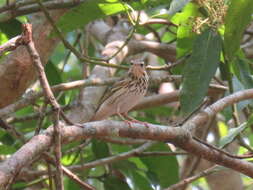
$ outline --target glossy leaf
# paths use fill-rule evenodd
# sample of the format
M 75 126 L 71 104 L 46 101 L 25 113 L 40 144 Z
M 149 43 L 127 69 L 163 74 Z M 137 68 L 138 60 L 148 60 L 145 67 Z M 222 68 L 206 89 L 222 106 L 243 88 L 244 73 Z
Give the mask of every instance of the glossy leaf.
M 148 157 L 142 157 L 140 158 L 147 167 L 149 172 L 154 173 L 159 181 L 160 186 L 163 188 L 167 187 L 179 181 L 179 176 L 178 165 L 176 157 L 170 156 L 167 157 L 163 156 L 150 156 Z M 170 151 L 169 147 L 166 144 L 162 143 L 158 143 L 151 147 L 148 151 Z
M 180 93 L 180 101 L 183 113 L 188 114 L 194 110 L 203 100 L 207 92 L 210 82 L 216 71 L 220 57 L 221 47 L 221 37 L 210 29 L 204 32 L 198 36 L 194 43 L 193 51 L 191 56 L 187 62 L 185 68 L 184 68 L 182 89 Z
M 231 0 L 225 19 L 225 24 L 224 43 L 227 59 L 232 59 L 239 48 L 243 33 L 246 27 L 249 23 L 251 19 L 251 15 L 253 12 L 253 1 L 251 0 Z
M 146 176 L 140 174 L 139 172 L 133 171 L 132 174 L 132 178 L 131 178 L 133 183 L 134 189 L 137 190 L 144 190 L 142 189 L 149 190 L 153 190 L 151 183 L 149 181 Z

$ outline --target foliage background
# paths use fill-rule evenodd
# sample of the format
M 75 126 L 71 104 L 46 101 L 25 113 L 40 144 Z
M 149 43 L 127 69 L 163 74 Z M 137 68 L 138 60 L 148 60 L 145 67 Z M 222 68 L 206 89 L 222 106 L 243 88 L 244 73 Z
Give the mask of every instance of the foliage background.
M 56 22 L 57 26 L 68 41 L 79 51 L 88 56 L 90 62 L 79 59 L 60 42 L 55 48 L 45 66 L 48 82 L 52 85 L 88 78 L 91 71 L 101 61 L 94 58 L 104 58 L 101 52 L 105 48 L 102 42 L 92 36 L 87 29 L 89 25 L 102 19 L 105 23 L 112 27 L 122 25 L 127 37 L 126 41 L 131 38 L 138 41 L 137 34 L 150 41 L 154 41 L 171 46 L 175 53 L 168 57 L 156 56 L 145 50 L 138 55 L 130 56 L 123 60 L 122 65 L 127 67 L 129 59 L 138 58 L 145 59 L 147 63 L 159 67 L 177 63 L 169 69 L 165 68 L 161 71 L 150 70 L 150 76 L 155 77 L 173 75 L 179 75 L 183 78 L 181 82 L 162 83 L 151 85 L 148 95 L 171 92 L 181 88 L 179 102 L 131 112 L 131 115 L 140 120 L 163 125 L 170 125 L 183 119 L 197 108 L 204 100 L 208 93 L 209 84 L 221 85 L 227 88 L 226 92 L 209 96 L 208 105 L 229 94 L 246 89 L 252 88 L 252 40 L 253 34 L 252 23 L 253 4 L 252 0 L 200 0 L 193 1 L 185 0 L 147 0 L 131 1 L 109 0 L 88 0 L 68 9 Z M 140 154 L 123 160 L 81 171 L 77 173 L 80 178 L 101 190 L 128 189 L 140 190 L 165 189 L 185 178 L 196 174 L 212 165 L 203 161 L 198 160 L 194 169 L 187 175 L 187 169 L 196 158 L 191 155 L 163 156 L 157 156 L 154 152 L 169 152 L 180 151 L 175 147 L 160 142 L 145 150 L 154 155 L 145 156 Z M 205 135 L 204 139 L 218 147 L 228 147 L 228 151 L 241 155 L 252 151 L 253 139 L 251 121 L 252 101 L 248 100 L 239 103 L 227 108 L 216 116 Z M 111 143 L 103 140 L 93 139 L 86 143 L 78 141 L 63 145 L 62 149 L 63 155 L 61 161 L 64 166 L 80 165 L 129 151 L 140 145 L 126 145 Z M 51 107 L 45 103 L 44 98 L 39 98 L 35 102 L 2 118 L 23 135 L 27 140 L 33 136 L 35 129 L 40 125 L 44 130 L 52 124 L 51 117 L 45 114 Z M 200 178 L 189 185 L 187 189 L 217 189 L 215 184 L 221 184 L 218 189 L 252 189 L 253 184 L 250 178 L 235 172 L 221 173 L 227 169 L 222 168 L 209 178 Z M 14 14 L 10 16 L 8 10 L 0 10 L 0 39 L 1 45 L 21 33 L 21 24 L 30 21 L 33 14 Z M 23 143 L 6 130 L 0 129 L 0 148 L 1 160 L 3 161 L 22 147 Z M 28 179 L 17 179 L 12 185 L 12 189 L 48 189 L 49 180 L 44 175 L 38 178 Z M 61 106 L 74 106 L 79 97 L 79 89 L 55 93 Z M 30 165 L 29 170 L 44 170 L 48 167 L 42 158 Z M 64 189 L 80 189 L 79 185 L 64 175 Z M 42 90 L 36 81 L 30 88 L 36 91 Z M 115 76 L 122 76 L 126 70 L 119 69 Z M 48 37 L 53 38 L 58 35 L 52 31 Z M 4 62 L 8 52 L 0 58 Z M 7 2 L 1 0 L 1 5 L 5 7 Z M 229 182 L 224 185 L 224 175 Z M 37 5 L 36 1 L 32 1 L 31 5 Z M 215 174 L 220 172 L 220 176 L 215 178 Z M 20 3 L 29 1 L 22 0 L 15 3 Z M 42 13 L 37 17 L 43 17 Z M 155 22 L 150 24 L 151 19 Z M 16 9 L 17 13 L 21 9 Z M 36 113 L 38 117 L 33 117 Z

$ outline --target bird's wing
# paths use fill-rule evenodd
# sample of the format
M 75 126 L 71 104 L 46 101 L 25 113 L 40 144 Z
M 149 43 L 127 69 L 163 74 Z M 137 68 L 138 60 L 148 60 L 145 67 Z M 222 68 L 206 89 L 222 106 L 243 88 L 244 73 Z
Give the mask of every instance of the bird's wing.
M 103 96 L 99 102 L 98 106 L 96 112 L 102 104 L 104 102 L 116 92 L 127 85 L 129 83 L 129 79 L 127 78 L 124 79 L 114 83 L 112 86 L 107 88 Z

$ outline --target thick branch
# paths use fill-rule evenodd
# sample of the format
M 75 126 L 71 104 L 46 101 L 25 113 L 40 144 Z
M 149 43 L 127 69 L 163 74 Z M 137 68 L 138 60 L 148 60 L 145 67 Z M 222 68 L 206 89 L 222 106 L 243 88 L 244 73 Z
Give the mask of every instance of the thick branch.
M 33 13 L 41 11 L 40 6 L 36 5 L 38 4 L 25 5 L 21 3 L 13 4 L 9 6 L 5 6 L 0 8 L 0 12 L 2 11 L 6 11 L 1 13 L 0 22 L 4 22 L 12 19 L 19 16 Z M 74 7 L 84 2 L 84 0 L 80 0 L 78 1 L 67 1 L 63 2 L 59 1 L 49 1 L 44 3 L 44 5 L 48 10 L 59 9 L 69 8 Z
M 65 83 L 64 83 L 57 85 L 51 87 L 53 92 L 56 92 L 69 90 L 77 88 L 85 87 L 90 86 L 102 86 L 109 85 L 117 81 L 120 78 L 111 78 L 103 80 L 99 78 L 92 78 L 90 79 L 82 80 Z M 167 94 L 163 94 L 155 96 L 147 97 L 134 108 L 135 109 L 141 109 L 160 105 L 178 100 L 179 91 L 177 91 Z M 43 92 L 36 92 L 38 93 L 33 93 L 29 94 L 23 98 L 22 98 L 16 102 L 5 107 L 1 109 L 0 110 L 0 117 L 4 117 L 11 113 L 12 113 L 35 102 L 37 99 L 43 96 Z M 176 75 L 174 76 L 173 75 L 169 76 L 156 78 L 152 78 L 151 81 L 151 85 L 154 84 L 158 84 L 162 82 L 172 82 L 176 81 L 181 80 L 181 77 Z M 228 89 L 226 89 L 226 87 L 218 85 L 210 85 L 210 87 L 209 94 L 223 92 Z
M 67 126 L 62 129 L 62 138 L 65 143 L 75 140 L 79 140 L 92 137 L 116 136 L 121 137 L 128 137 L 142 139 L 157 140 L 165 142 L 170 142 L 190 153 L 192 153 L 203 158 L 220 165 L 231 168 L 251 177 L 253 177 L 253 164 L 242 160 L 232 158 L 228 156 L 199 143 L 191 138 L 190 132 L 179 127 L 172 127 L 149 124 L 148 129 L 146 126 L 138 124 L 134 124 L 130 126 L 123 122 L 111 121 L 106 120 L 104 121 L 92 122 L 83 124 L 83 127 Z M 39 155 L 51 145 L 53 137 L 53 128 L 49 128 L 44 133 L 34 137 L 17 152 L 0 165 L 0 184 L 3 185 L 7 183 L 13 176 L 18 171 L 29 164 L 35 156 Z

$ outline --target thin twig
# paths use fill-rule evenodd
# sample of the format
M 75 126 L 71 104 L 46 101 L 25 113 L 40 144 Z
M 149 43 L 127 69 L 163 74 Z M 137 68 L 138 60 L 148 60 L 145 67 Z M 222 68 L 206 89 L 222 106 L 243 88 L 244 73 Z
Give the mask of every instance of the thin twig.
M 14 127 L 7 123 L 2 119 L 0 117 L 0 127 L 4 129 L 12 135 L 18 139 L 23 143 L 27 142 L 26 141 L 25 138 L 21 132 L 20 132 Z
M 35 130 L 35 131 L 34 135 L 38 135 L 39 134 L 42 127 L 43 122 L 45 117 L 45 111 L 47 107 L 47 105 L 48 104 L 44 103 L 39 111 L 39 115 L 37 127 Z
M 32 37 L 32 26 L 29 24 L 25 24 L 24 26 L 27 31 L 29 39 L 29 42 L 26 47 L 27 47 L 28 51 L 37 70 L 38 75 L 40 83 L 42 87 L 44 95 L 47 100 L 52 106 L 54 111 L 53 116 L 55 139 L 55 148 L 54 146 L 56 161 L 57 174 L 56 177 L 57 177 L 56 184 L 57 189 L 62 190 L 64 190 L 62 173 L 61 162 L 60 164 L 61 154 L 61 142 L 60 127 L 59 118 L 60 110 L 60 106 L 56 100 L 48 82 L 45 72 L 44 68 L 41 62 L 40 57 L 35 47 Z
M 187 185 L 200 178 L 203 177 L 207 176 L 213 173 L 218 171 L 217 168 L 219 166 L 215 165 L 199 173 L 198 174 L 185 179 L 184 179 L 176 184 L 173 185 L 166 189 L 164 190 L 177 190 L 186 185 Z
M 18 16 L 20 16 L 37 12 L 39 12 L 41 7 L 33 3 L 38 1 L 37 0 L 32 2 L 29 4 L 25 3 L 18 3 L 9 5 L 2 7 L 0 7 L 0 11 L 1 15 L 0 22 L 5 22 L 14 18 Z M 65 2 L 51 1 L 45 2 L 43 3 L 46 8 L 50 10 L 59 9 L 69 8 L 77 6 L 82 3 L 86 1 L 87 0 L 80 0 L 76 1 L 69 1 Z
M 67 168 L 63 166 L 62 167 L 63 171 L 65 175 L 66 175 L 81 186 L 82 187 L 85 189 L 90 190 L 95 190 L 95 188 L 88 184 L 84 182 L 76 175 Z
M 65 58 L 64 57 L 63 65 L 61 69 L 61 72 L 63 72 L 66 65 L 68 61 L 71 54 L 71 51 L 68 51 L 68 52 Z M 75 47 L 78 43 L 82 35 L 83 34 L 79 33 L 76 38 L 73 44 L 73 47 Z
M 39 118 L 41 114 L 38 112 L 36 113 L 32 113 L 22 117 L 11 117 L 7 119 L 6 118 L 7 123 L 11 124 L 12 123 L 21 122 L 37 119 Z M 66 111 L 72 108 L 74 106 L 72 105 L 65 105 L 67 106 L 63 106 L 62 105 L 61 110 Z M 50 114 L 52 114 L 53 110 L 54 109 L 49 108 L 44 111 L 44 116 L 46 116 Z
M 80 149 L 82 149 L 86 146 L 91 142 L 91 139 L 87 139 L 86 141 L 82 143 L 77 146 L 74 147 L 70 149 L 65 152 L 64 151 L 64 155 L 73 153 L 74 152 Z
M 67 168 L 73 172 L 82 171 L 86 169 L 93 168 L 99 166 L 108 164 L 112 163 L 116 161 L 124 160 L 134 156 L 146 150 L 150 147 L 156 143 L 157 142 L 151 141 L 153 142 L 148 142 L 134 149 L 127 152 L 122 153 L 112 156 L 105 158 L 99 159 L 95 161 L 89 162 L 85 164 L 79 165 L 74 165 L 67 167 Z M 36 176 L 38 176 L 37 174 L 39 173 L 39 175 L 45 175 L 45 171 L 39 171 L 39 172 L 35 172 L 37 173 Z M 57 171 L 53 171 L 53 173 L 55 172 Z
M 177 27 L 177 25 L 175 25 L 175 24 L 171 22 L 166 19 L 156 18 L 152 18 L 148 20 L 139 24 L 141 26 L 143 26 L 153 24 L 165 24 L 163 25 L 173 26 Z
M 4 44 L 0 46 L 0 56 L 1 56 L 6 52 L 14 50 L 20 45 L 22 45 L 16 42 L 19 42 L 22 37 L 22 35 L 18 35 L 20 36 L 17 36 L 11 39 Z
M 104 80 L 100 78 L 96 78 L 83 80 L 75 81 L 67 83 L 63 83 L 52 87 L 53 92 L 55 92 L 69 90 L 82 87 L 93 86 L 100 86 L 109 85 L 115 82 L 121 78 L 116 77 L 114 78 L 115 77 L 107 79 Z M 43 92 L 39 92 L 37 93 L 33 93 L 29 94 L 23 98 L 12 104 L 7 106 L 4 108 L 0 109 L 0 117 L 3 117 L 17 110 L 27 106 L 36 101 L 39 97 L 43 96 Z M 159 81 L 164 82 L 172 81 L 181 80 L 181 76 L 176 75 L 174 76 L 167 76 L 164 78 L 159 77 L 159 78 L 152 79 L 150 80 L 155 82 L 153 83 L 159 83 Z
M 132 38 L 137 26 L 139 25 L 140 16 L 140 12 L 138 12 L 137 18 L 135 22 L 134 20 L 134 24 L 133 27 L 128 35 L 125 40 L 121 47 L 119 47 L 117 51 L 107 59 L 107 63 L 108 62 L 115 57 L 116 57 L 129 42 Z M 129 19 L 132 20 L 130 14 L 127 15 L 129 15 Z M 128 9 L 125 10 L 128 12 Z
M 190 153 L 184 152 L 167 152 L 163 151 L 159 152 L 160 151 L 155 152 L 156 151 L 152 152 L 147 152 L 137 153 L 134 155 L 139 157 L 154 156 L 170 156 L 183 155 L 187 155 Z
M 48 174 L 49 189 L 49 190 L 53 190 L 53 183 L 52 176 L 52 172 L 50 164 L 46 161 L 47 168 Z
M 93 78 L 95 79 L 90 79 L 70 82 L 68 83 L 63 83 L 52 87 L 53 92 L 64 91 L 82 87 L 91 86 L 100 86 L 109 85 L 113 83 L 119 79 L 120 78 L 113 78 L 102 80 L 98 78 Z M 43 95 L 42 91 L 37 93 L 34 93 L 26 97 L 21 99 L 16 102 L 5 107 L 1 109 L 0 110 L 0 117 L 5 117 L 11 113 L 12 113 L 31 104 L 37 100 L 37 99 Z M 160 105 L 163 103 L 167 103 L 172 101 L 176 101 L 177 99 L 178 93 L 175 91 L 168 94 L 164 94 L 156 95 L 157 99 L 153 96 L 149 96 L 143 99 L 143 101 L 139 103 L 136 107 L 141 108 L 146 107 L 148 107 L 144 105 L 149 105 L 153 104 L 150 102 L 155 102 L 161 100 L 162 96 L 164 101 L 159 104 Z M 151 85 L 154 84 L 154 85 L 159 84 L 162 82 L 172 82 L 179 81 L 181 80 L 181 76 L 167 76 L 163 78 L 159 77 L 151 79 Z M 226 91 L 227 89 L 225 86 L 215 85 L 210 84 L 210 93 L 218 93 Z M 38 118 L 38 114 L 33 114 L 31 115 L 23 118 L 11 119 L 7 122 L 15 122 Z M 67 107 L 62 109 L 65 110 L 71 109 L 72 106 L 65 106 Z M 169 95 L 170 94 L 175 98 L 172 100 L 170 100 Z M 50 114 L 53 110 L 48 110 L 46 114 Z
M 11 39 L 4 44 L 0 46 L 0 56 L 2 56 L 5 52 L 15 50 L 18 46 L 27 44 L 28 42 L 27 34 L 25 30 L 24 29 L 22 35 L 19 35 Z
M 78 51 L 66 40 L 65 40 L 64 36 L 61 31 L 60 31 L 51 17 L 48 11 L 44 5 L 42 4 L 40 0 L 37 0 L 38 4 L 40 5 L 41 9 L 45 15 L 49 22 L 52 26 L 56 34 L 60 39 L 65 47 L 66 48 L 70 50 L 81 62 L 87 62 L 93 64 L 95 64 L 103 66 L 125 69 L 128 69 L 128 67 L 124 66 L 117 65 L 106 62 L 108 61 L 102 60 L 98 61 L 94 59 L 90 58 L 88 58 L 84 56 Z
M 249 158 L 253 158 L 253 154 L 251 153 L 252 154 L 240 155 L 233 155 L 227 152 L 212 145 L 196 137 L 193 137 L 193 139 L 202 144 L 221 153 L 222 154 L 224 154 L 232 158 L 241 159 Z
M 65 175 L 66 175 L 78 184 L 83 188 L 86 190 L 95 190 L 95 188 L 87 183 L 82 181 L 80 178 L 67 168 L 61 165 L 61 167 Z M 49 154 L 45 153 L 43 155 L 47 161 L 54 165 L 55 165 L 55 162 L 54 158 L 52 158 Z

